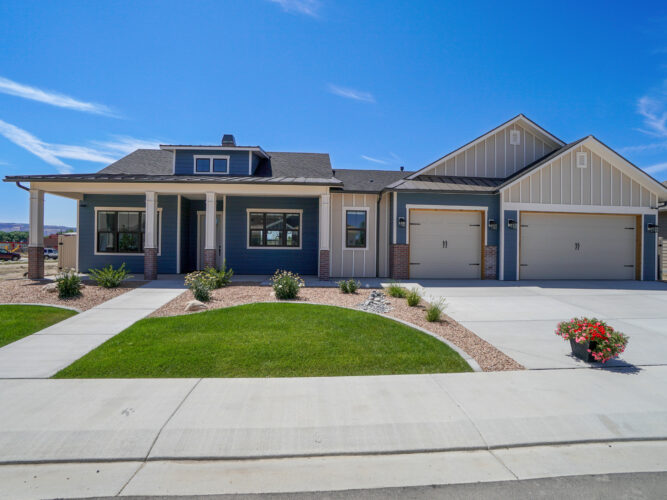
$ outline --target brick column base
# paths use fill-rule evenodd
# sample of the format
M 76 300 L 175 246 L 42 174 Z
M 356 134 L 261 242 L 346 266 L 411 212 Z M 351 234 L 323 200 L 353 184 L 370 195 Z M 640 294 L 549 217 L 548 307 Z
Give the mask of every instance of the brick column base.
M 319 255 L 320 259 L 319 268 L 319 276 L 318 274 L 320 280 L 329 280 L 330 274 L 330 250 L 321 250 Z
M 216 266 L 216 250 L 214 249 L 205 249 L 204 252 L 204 268 L 208 268 L 210 267 L 215 268 Z
M 409 245 L 405 244 L 392 244 L 390 247 L 390 275 L 392 279 L 409 279 Z
M 485 246 L 484 251 L 484 272 L 483 279 L 497 279 L 497 246 Z
M 28 279 L 44 279 L 44 247 L 28 247 Z
M 157 248 L 144 248 L 144 280 L 156 280 L 157 278 L 158 259 L 157 252 Z

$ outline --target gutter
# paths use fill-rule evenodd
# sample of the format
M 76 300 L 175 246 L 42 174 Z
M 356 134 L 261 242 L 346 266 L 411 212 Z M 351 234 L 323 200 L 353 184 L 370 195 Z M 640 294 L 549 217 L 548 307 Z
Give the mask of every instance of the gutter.
M 16 181 L 15 183 L 17 187 L 24 190 L 28 192 L 30 192 L 30 189 L 22 185 L 21 185 L 19 181 Z

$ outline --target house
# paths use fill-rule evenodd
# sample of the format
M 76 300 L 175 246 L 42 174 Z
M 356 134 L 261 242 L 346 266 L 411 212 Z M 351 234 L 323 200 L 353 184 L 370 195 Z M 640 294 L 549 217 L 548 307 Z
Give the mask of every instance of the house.
M 417 171 L 332 169 L 328 154 L 269 152 L 258 146 L 239 146 L 232 135 L 224 135 L 220 145 L 163 145 L 157 150 L 140 149 L 93 174 L 37 175 L 7 176 L 5 182 L 30 182 L 30 277 L 43 276 L 43 197 L 46 192 L 77 200 L 77 268 L 82 271 L 108 264 L 122 264 L 152 280 L 160 273 L 182 273 L 226 262 L 238 274 L 269 274 L 280 268 L 323 278 L 360 277 L 483 279 L 604 279 L 655 280 L 657 276 L 657 229 L 659 205 L 667 200 L 667 188 L 591 135 L 567 144 L 521 114 Z

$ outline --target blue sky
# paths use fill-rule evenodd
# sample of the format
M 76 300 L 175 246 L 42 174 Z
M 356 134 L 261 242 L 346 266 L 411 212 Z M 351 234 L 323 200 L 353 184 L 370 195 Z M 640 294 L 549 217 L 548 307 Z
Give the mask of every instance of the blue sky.
M 267 150 L 330 152 L 334 168 L 419 168 L 521 112 L 567 142 L 592 133 L 661 181 L 667 180 L 667 4 L 663 2 L 590 3 L 586 2 L 428 2 L 301 0 L 77 2 L 9 1 L 0 2 L 0 173 L 4 175 L 68 172 L 93 172 L 134 149 L 164 143 L 218 143 L 223 133 L 234 133 L 239 144 L 260 145 Z M 2 221 L 28 222 L 28 196 L 13 184 L 1 184 Z M 47 196 L 46 224 L 75 224 L 76 216 L 73 201 Z

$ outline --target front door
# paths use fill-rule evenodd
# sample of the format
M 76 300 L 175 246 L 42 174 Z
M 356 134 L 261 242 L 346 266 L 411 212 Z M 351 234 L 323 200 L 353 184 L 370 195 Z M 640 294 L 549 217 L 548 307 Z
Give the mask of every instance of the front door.
M 204 267 L 205 232 L 205 212 L 198 212 L 198 244 L 197 269 L 201 271 Z M 216 216 L 216 268 L 220 268 L 223 261 L 222 221 L 222 213 L 217 211 Z

